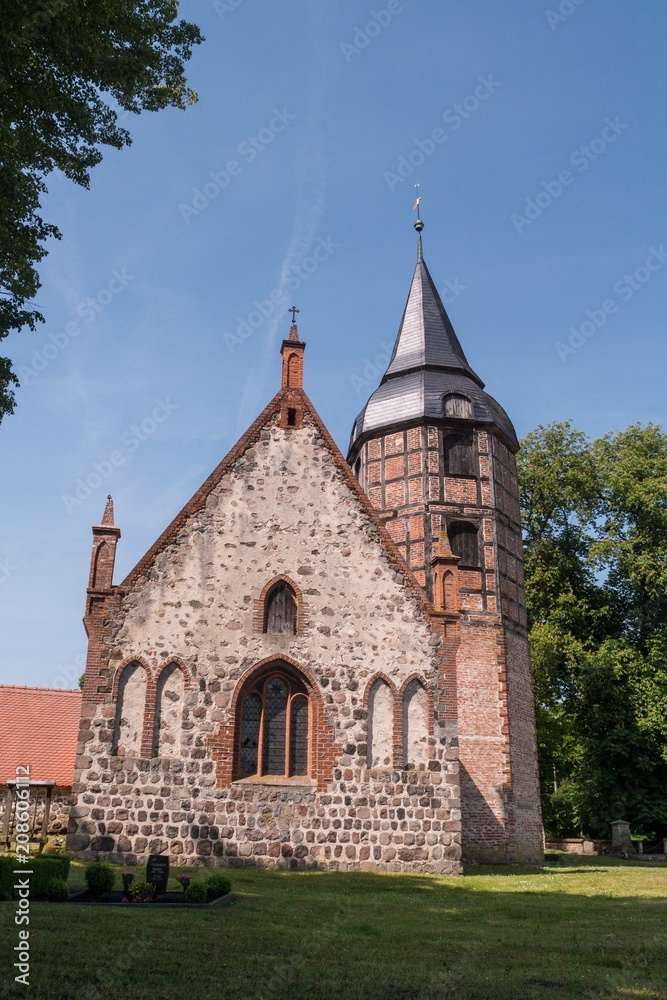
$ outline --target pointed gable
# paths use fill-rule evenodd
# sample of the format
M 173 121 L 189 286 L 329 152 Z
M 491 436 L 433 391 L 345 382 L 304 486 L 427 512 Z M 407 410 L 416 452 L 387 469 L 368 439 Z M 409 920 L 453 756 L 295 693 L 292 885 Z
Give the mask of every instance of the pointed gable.
M 273 532 L 291 534 L 295 506 L 301 486 L 289 481 L 299 470 L 312 472 L 305 487 L 309 494 L 307 508 L 319 515 L 308 529 L 314 537 L 318 528 L 327 532 L 326 506 L 333 523 L 338 502 L 358 507 L 357 527 L 374 539 L 387 569 L 392 574 L 400 573 L 400 589 L 407 588 L 426 618 L 434 612 L 431 604 L 389 535 L 383 523 L 303 389 L 286 387 L 280 390 L 145 555 L 117 588 L 120 595 L 126 595 L 145 580 L 161 557 L 164 563 L 167 552 L 173 557 L 180 540 L 189 553 L 192 549 L 190 533 L 193 529 L 214 530 L 224 534 L 231 523 L 225 512 L 229 495 L 251 471 L 256 482 L 246 482 L 234 504 L 247 503 L 249 509 L 241 512 L 247 523 L 248 537 L 244 542 L 250 547 L 254 546 L 253 532 L 258 530 L 262 517 L 251 510 L 256 501 L 252 494 L 259 494 L 269 477 L 278 477 L 286 482 L 268 497 L 263 513 L 273 524 Z M 298 427 L 287 427 L 283 414 L 293 408 L 299 411 Z M 257 447 L 260 441 L 268 450 L 259 469 Z M 285 515 L 285 525 L 280 522 L 281 508 Z M 338 491 L 333 487 L 337 479 Z

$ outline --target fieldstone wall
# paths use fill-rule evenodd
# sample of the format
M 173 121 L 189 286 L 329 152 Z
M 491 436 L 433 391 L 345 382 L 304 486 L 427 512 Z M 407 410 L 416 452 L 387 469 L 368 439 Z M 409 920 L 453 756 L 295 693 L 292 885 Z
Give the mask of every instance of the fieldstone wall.
M 386 771 L 336 767 L 329 789 L 322 794 L 311 786 L 277 786 L 236 783 L 229 789 L 217 789 L 211 761 L 192 762 L 110 758 L 99 763 L 111 767 L 100 774 L 103 794 L 92 789 L 82 794 L 70 820 L 78 831 L 68 844 L 85 858 L 106 857 L 129 864 L 144 860 L 147 854 L 167 850 L 175 864 L 216 864 L 233 867 L 376 869 L 454 873 L 460 872 L 460 815 L 456 793 L 458 778 L 456 761 L 448 761 L 437 770 Z
M 383 543 L 379 526 L 340 455 L 307 405 L 293 427 L 285 427 L 278 409 L 248 436 L 247 444 L 178 518 L 175 526 L 116 591 L 102 596 L 88 623 L 90 644 L 68 850 L 132 862 L 160 846 L 186 863 L 250 864 L 279 867 L 383 867 L 396 870 L 459 872 L 461 827 L 456 720 L 452 709 L 453 687 L 445 668 L 447 637 L 429 617 L 429 606 L 418 587 L 402 576 L 400 559 Z M 238 780 L 234 770 L 234 744 L 238 723 L 238 693 L 247 678 L 281 660 L 300 672 L 312 696 L 311 755 L 308 778 Z M 267 635 L 258 626 L 257 604 L 267 584 L 277 576 L 292 580 L 300 595 L 298 635 Z M 368 693 L 379 676 L 387 683 L 393 708 L 390 764 L 369 768 Z M 157 704 L 161 673 L 176 664 L 183 673 L 183 695 L 179 742 L 171 701 L 168 720 Z M 145 672 L 146 684 L 125 685 L 132 702 L 118 707 L 124 669 L 138 663 Z M 407 688 L 416 680 L 427 694 L 428 711 L 404 709 Z M 144 717 L 141 738 L 126 739 L 120 720 Z M 406 760 L 407 745 L 419 748 L 418 760 Z M 412 719 L 409 741 L 404 738 L 403 719 Z M 414 731 L 421 718 L 425 731 Z
M 49 822 L 48 833 L 52 835 L 65 835 L 68 827 L 68 820 L 71 804 L 71 787 L 54 787 L 52 794 L 49 816 Z M 37 835 L 41 834 L 44 813 L 43 792 L 40 792 L 36 815 L 36 820 L 32 827 Z M 7 786 L 0 785 L 0 829 L 4 820 L 6 804 Z M 34 801 L 30 813 L 32 823 Z M 10 827 L 10 835 L 13 828 Z

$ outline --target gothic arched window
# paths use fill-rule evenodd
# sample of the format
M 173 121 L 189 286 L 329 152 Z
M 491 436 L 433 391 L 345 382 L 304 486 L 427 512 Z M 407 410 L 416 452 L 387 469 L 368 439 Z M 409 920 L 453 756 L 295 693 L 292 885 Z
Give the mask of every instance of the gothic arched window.
M 465 435 L 455 434 L 449 434 L 444 439 L 444 467 L 446 475 L 475 475 L 474 464 L 473 446 L 471 438 Z
M 266 596 L 264 612 L 264 632 L 278 634 L 296 634 L 297 610 L 297 603 L 295 594 L 291 586 L 285 580 L 279 580 Z
M 448 536 L 453 554 L 459 556 L 461 566 L 474 567 L 479 567 L 479 548 L 477 527 L 468 522 L 455 522 L 448 526 Z
M 265 776 L 304 776 L 308 774 L 309 700 L 306 686 L 289 673 L 278 668 L 262 675 L 250 688 L 244 696 L 240 706 L 238 734 L 238 777 Z

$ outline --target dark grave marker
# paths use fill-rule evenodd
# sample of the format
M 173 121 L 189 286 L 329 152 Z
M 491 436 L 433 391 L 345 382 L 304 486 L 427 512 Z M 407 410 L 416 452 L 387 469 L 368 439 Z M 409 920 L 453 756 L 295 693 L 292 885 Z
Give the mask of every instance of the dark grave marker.
M 150 855 L 146 867 L 146 881 L 155 886 L 156 892 L 161 893 L 166 892 L 169 875 L 169 857 L 162 855 Z

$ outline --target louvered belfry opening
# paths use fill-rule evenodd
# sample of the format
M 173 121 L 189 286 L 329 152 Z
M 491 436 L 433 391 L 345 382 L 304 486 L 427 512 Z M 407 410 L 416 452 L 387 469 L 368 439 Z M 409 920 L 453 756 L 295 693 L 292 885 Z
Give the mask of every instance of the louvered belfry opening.
M 474 567 L 479 567 L 479 548 L 478 531 L 474 524 L 467 522 L 455 522 L 448 526 L 448 535 L 452 552 L 459 557 L 461 566 Z
M 448 434 L 444 439 L 444 470 L 446 475 L 464 475 L 471 476 L 475 475 L 472 437 L 461 434 Z
M 239 715 L 238 736 L 238 778 L 273 776 L 295 777 L 308 775 L 309 699 L 305 685 L 276 665 L 255 682 L 242 699 Z
M 264 632 L 276 634 L 296 634 L 297 608 L 296 596 L 291 586 L 285 581 L 279 581 L 269 592 L 266 598 L 264 618 Z

